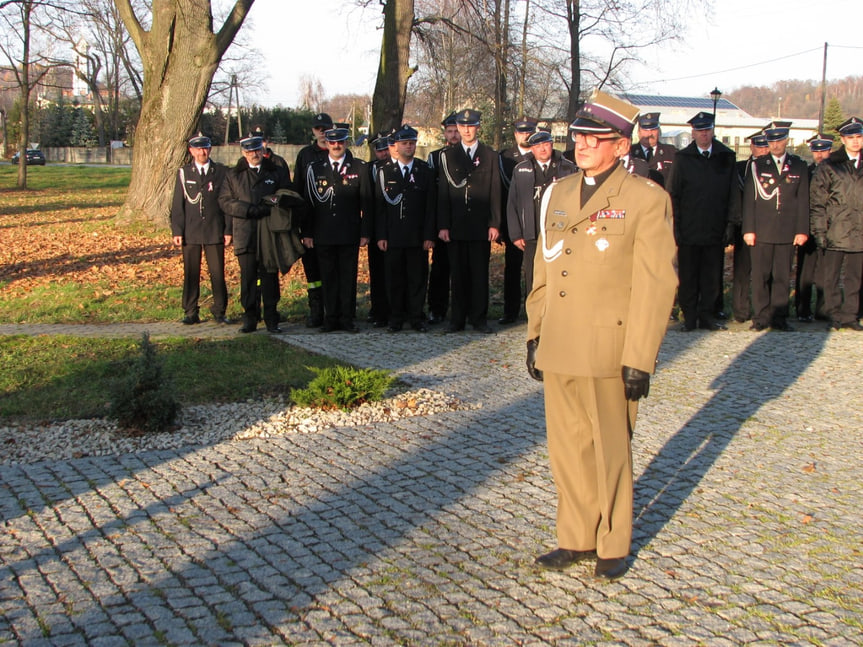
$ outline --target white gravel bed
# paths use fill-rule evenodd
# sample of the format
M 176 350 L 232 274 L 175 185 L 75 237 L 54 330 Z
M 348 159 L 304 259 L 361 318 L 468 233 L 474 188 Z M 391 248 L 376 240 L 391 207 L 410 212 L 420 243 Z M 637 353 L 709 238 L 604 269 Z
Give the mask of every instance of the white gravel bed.
M 478 404 L 467 404 L 452 396 L 423 388 L 403 393 L 374 403 L 367 403 L 349 411 L 317 409 L 287 405 L 282 398 L 227 404 L 185 407 L 179 413 L 176 430 L 160 433 L 131 434 L 118 429 L 114 421 L 103 418 L 64 421 L 38 425 L 20 425 L 0 427 L 0 465 L 130 453 L 147 450 L 174 449 L 187 446 L 206 445 L 232 440 L 263 438 L 299 433 L 314 433 L 331 427 L 357 426 L 449 411 L 480 408 Z

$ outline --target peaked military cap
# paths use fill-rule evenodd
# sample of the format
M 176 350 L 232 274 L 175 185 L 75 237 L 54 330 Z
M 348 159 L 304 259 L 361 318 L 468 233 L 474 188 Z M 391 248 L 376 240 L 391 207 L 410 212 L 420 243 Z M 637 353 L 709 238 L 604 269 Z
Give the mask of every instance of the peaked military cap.
M 787 139 L 789 135 L 789 128 L 784 126 L 775 126 L 776 122 L 773 122 L 769 128 L 765 129 L 764 133 L 767 140 L 769 142 L 781 141 Z
M 244 151 L 252 151 L 259 150 L 263 148 L 263 141 L 261 137 L 253 136 L 242 139 L 240 142 L 241 149 Z
M 478 126 L 481 121 L 481 112 L 471 109 L 465 109 L 458 112 L 456 116 L 456 123 L 462 125 Z
M 379 132 L 371 139 L 371 143 L 376 151 L 388 150 L 387 149 L 390 143 L 388 134 L 383 132 Z
M 811 151 L 815 152 L 831 151 L 834 139 L 832 135 L 826 134 L 818 133 L 808 140 L 807 143 Z
M 457 124 L 456 119 L 457 112 L 453 111 L 441 121 L 441 126 L 444 127 L 455 125 Z
M 691 125 L 694 130 L 705 130 L 713 128 L 715 120 L 714 114 L 702 111 L 698 113 L 687 122 Z
M 550 132 L 545 130 L 538 130 L 528 138 L 528 145 L 533 146 L 538 145 L 543 143 L 552 142 L 553 138 Z
M 594 134 L 611 133 L 615 132 L 627 137 L 631 136 L 638 113 L 638 108 L 627 102 L 595 89 L 590 98 L 576 114 L 576 118 L 569 127 L 570 131 Z
M 255 130 L 248 136 L 255 136 L 260 137 L 263 141 L 268 141 L 268 138 L 260 126 L 259 126 L 255 128 Z
M 338 128 L 350 130 L 352 126 L 348 123 L 344 122 L 334 122 L 333 124 L 333 128 Z
M 313 119 L 312 127 L 320 127 L 333 128 L 333 121 L 329 114 L 323 113 L 318 113 Z
M 639 116 L 638 121 L 638 126 L 643 130 L 655 130 L 659 128 L 659 118 L 661 113 L 657 112 L 652 112 L 650 113 L 644 113 Z
M 841 124 L 837 129 L 841 136 L 848 136 L 863 133 L 863 121 L 857 117 L 851 117 Z
M 527 117 L 523 117 L 518 120 L 514 122 L 513 126 L 515 131 L 523 133 L 532 133 L 536 131 L 538 120 L 531 118 Z
M 394 142 L 407 141 L 417 141 L 418 137 L 418 131 L 406 124 L 405 124 L 393 134 L 392 138 Z
M 338 142 L 345 141 L 349 138 L 349 133 L 348 129 L 344 128 L 338 128 L 334 127 L 329 129 L 325 133 L 325 137 L 327 142 Z
M 768 142 L 763 129 L 762 129 L 745 138 L 754 146 L 759 148 L 763 148 L 768 146 Z
M 200 133 L 188 140 L 188 146 L 196 148 L 211 148 L 211 141 L 209 137 L 204 136 Z

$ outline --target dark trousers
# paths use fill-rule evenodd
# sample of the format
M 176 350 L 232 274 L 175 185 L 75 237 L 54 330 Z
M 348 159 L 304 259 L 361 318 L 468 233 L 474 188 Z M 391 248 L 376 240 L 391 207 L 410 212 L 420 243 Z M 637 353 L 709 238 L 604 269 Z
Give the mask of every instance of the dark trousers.
M 316 245 L 317 253 L 321 274 L 325 325 L 348 327 L 352 325 L 355 315 L 358 260 L 358 245 Z
M 450 265 L 452 288 L 452 304 L 451 325 L 455 327 L 463 327 L 466 321 L 476 328 L 487 325 L 487 318 L 489 291 L 489 277 L 490 243 L 486 241 L 451 241 L 448 245 L 450 256 Z
M 710 326 L 714 320 L 713 313 L 722 271 L 723 246 L 719 244 L 713 245 L 679 245 L 678 250 L 678 265 L 679 277 L 678 298 L 686 327 L 693 328 L 697 325 L 704 327 Z
M 820 262 L 823 266 L 823 273 L 825 300 L 825 312 L 832 322 L 844 325 L 856 322 L 858 317 L 861 282 L 863 275 L 863 252 L 849 252 L 826 250 Z M 840 289 L 840 277 L 844 264 L 843 285 Z
M 505 240 L 503 293 L 504 301 L 504 316 L 517 317 L 521 309 L 522 295 L 521 281 L 522 275 L 523 252 L 508 239 Z
M 450 267 L 448 244 L 437 238 L 434 249 L 433 247 L 428 289 L 428 304 L 430 313 L 443 318 L 446 314 L 448 309 L 450 290 Z
M 198 315 L 199 308 L 201 264 L 202 254 L 205 256 L 212 289 L 213 301 L 211 312 L 214 317 L 224 317 L 227 305 L 227 289 L 225 279 L 224 243 L 210 245 L 192 244 L 184 244 L 182 248 L 184 267 L 184 275 L 182 305 L 186 317 Z
M 316 248 L 307 248 L 301 258 L 304 272 L 307 282 L 307 289 L 321 288 L 321 275 Z
M 750 295 L 751 259 L 750 247 L 742 240 L 742 230 L 738 227 L 735 234 L 733 256 L 732 305 L 732 312 L 735 319 L 739 321 L 744 321 L 750 319 L 751 304 Z
M 537 245 L 537 240 L 526 240 L 523 255 L 523 271 L 525 283 L 525 294 L 529 295 L 532 289 L 534 267 L 534 263 Z
M 814 313 L 823 316 L 823 304 L 824 294 L 821 282 L 818 278 L 819 267 L 819 260 L 822 255 L 821 251 L 817 249 L 814 238 L 810 237 L 805 244 L 797 248 L 797 260 L 795 280 L 795 305 L 797 316 L 805 318 L 813 316 L 812 301 L 813 291 L 816 295 L 816 305 Z
M 794 247 L 790 244 L 756 243 L 755 247 L 750 247 L 752 268 L 752 286 L 753 322 L 766 326 L 781 326 L 786 322 L 788 314 L 790 276 Z
M 412 325 L 422 323 L 428 273 L 428 252 L 420 247 L 389 247 L 384 254 L 386 268 L 387 296 L 390 309 L 389 324 L 398 327 L 407 321 Z
M 244 312 L 243 319 L 245 325 L 256 326 L 259 319 L 259 294 L 263 304 L 263 319 L 268 327 L 277 326 L 279 321 L 277 307 L 279 299 L 279 273 L 266 272 L 262 265 L 258 264 L 255 252 L 236 255 L 240 269 L 241 302 Z M 258 285 L 260 285 L 260 293 L 258 293 Z
M 387 291 L 386 266 L 385 253 L 379 249 L 373 240 L 367 247 L 368 257 L 370 303 L 369 318 L 377 322 L 386 322 L 389 317 L 389 309 Z

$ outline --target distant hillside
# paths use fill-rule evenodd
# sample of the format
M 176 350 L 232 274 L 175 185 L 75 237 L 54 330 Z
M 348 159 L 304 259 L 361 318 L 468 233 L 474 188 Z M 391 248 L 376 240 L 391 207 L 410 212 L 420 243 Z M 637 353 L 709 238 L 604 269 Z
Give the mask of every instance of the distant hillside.
M 743 86 L 723 96 L 728 99 L 753 116 L 793 118 L 818 118 L 821 103 L 820 98 L 820 81 L 787 80 L 778 82 L 770 86 Z M 846 118 L 853 115 L 863 117 L 863 76 L 853 76 L 840 80 L 827 82 L 827 100 L 835 96 L 839 101 Z

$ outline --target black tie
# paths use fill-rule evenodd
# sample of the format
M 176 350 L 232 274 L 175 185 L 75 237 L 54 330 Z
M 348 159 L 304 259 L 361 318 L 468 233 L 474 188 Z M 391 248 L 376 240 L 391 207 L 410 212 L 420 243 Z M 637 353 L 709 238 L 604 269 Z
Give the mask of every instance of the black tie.
M 339 169 L 339 163 L 338 161 L 334 161 L 332 166 L 334 175 L 338 175 Z
M 652 159 L 653 153 L 652 148 L 647 148 L 645 152 L 645 158 L 648 162 Z
M 708 151 L 702 151 L 703 158 L 704 157 L 709 159 L 710 155 L 710 152 Z
M 408 166 L 404 166 L 403 169 L 403 178 L 406 182 L 408 179 L 410 169 Z

